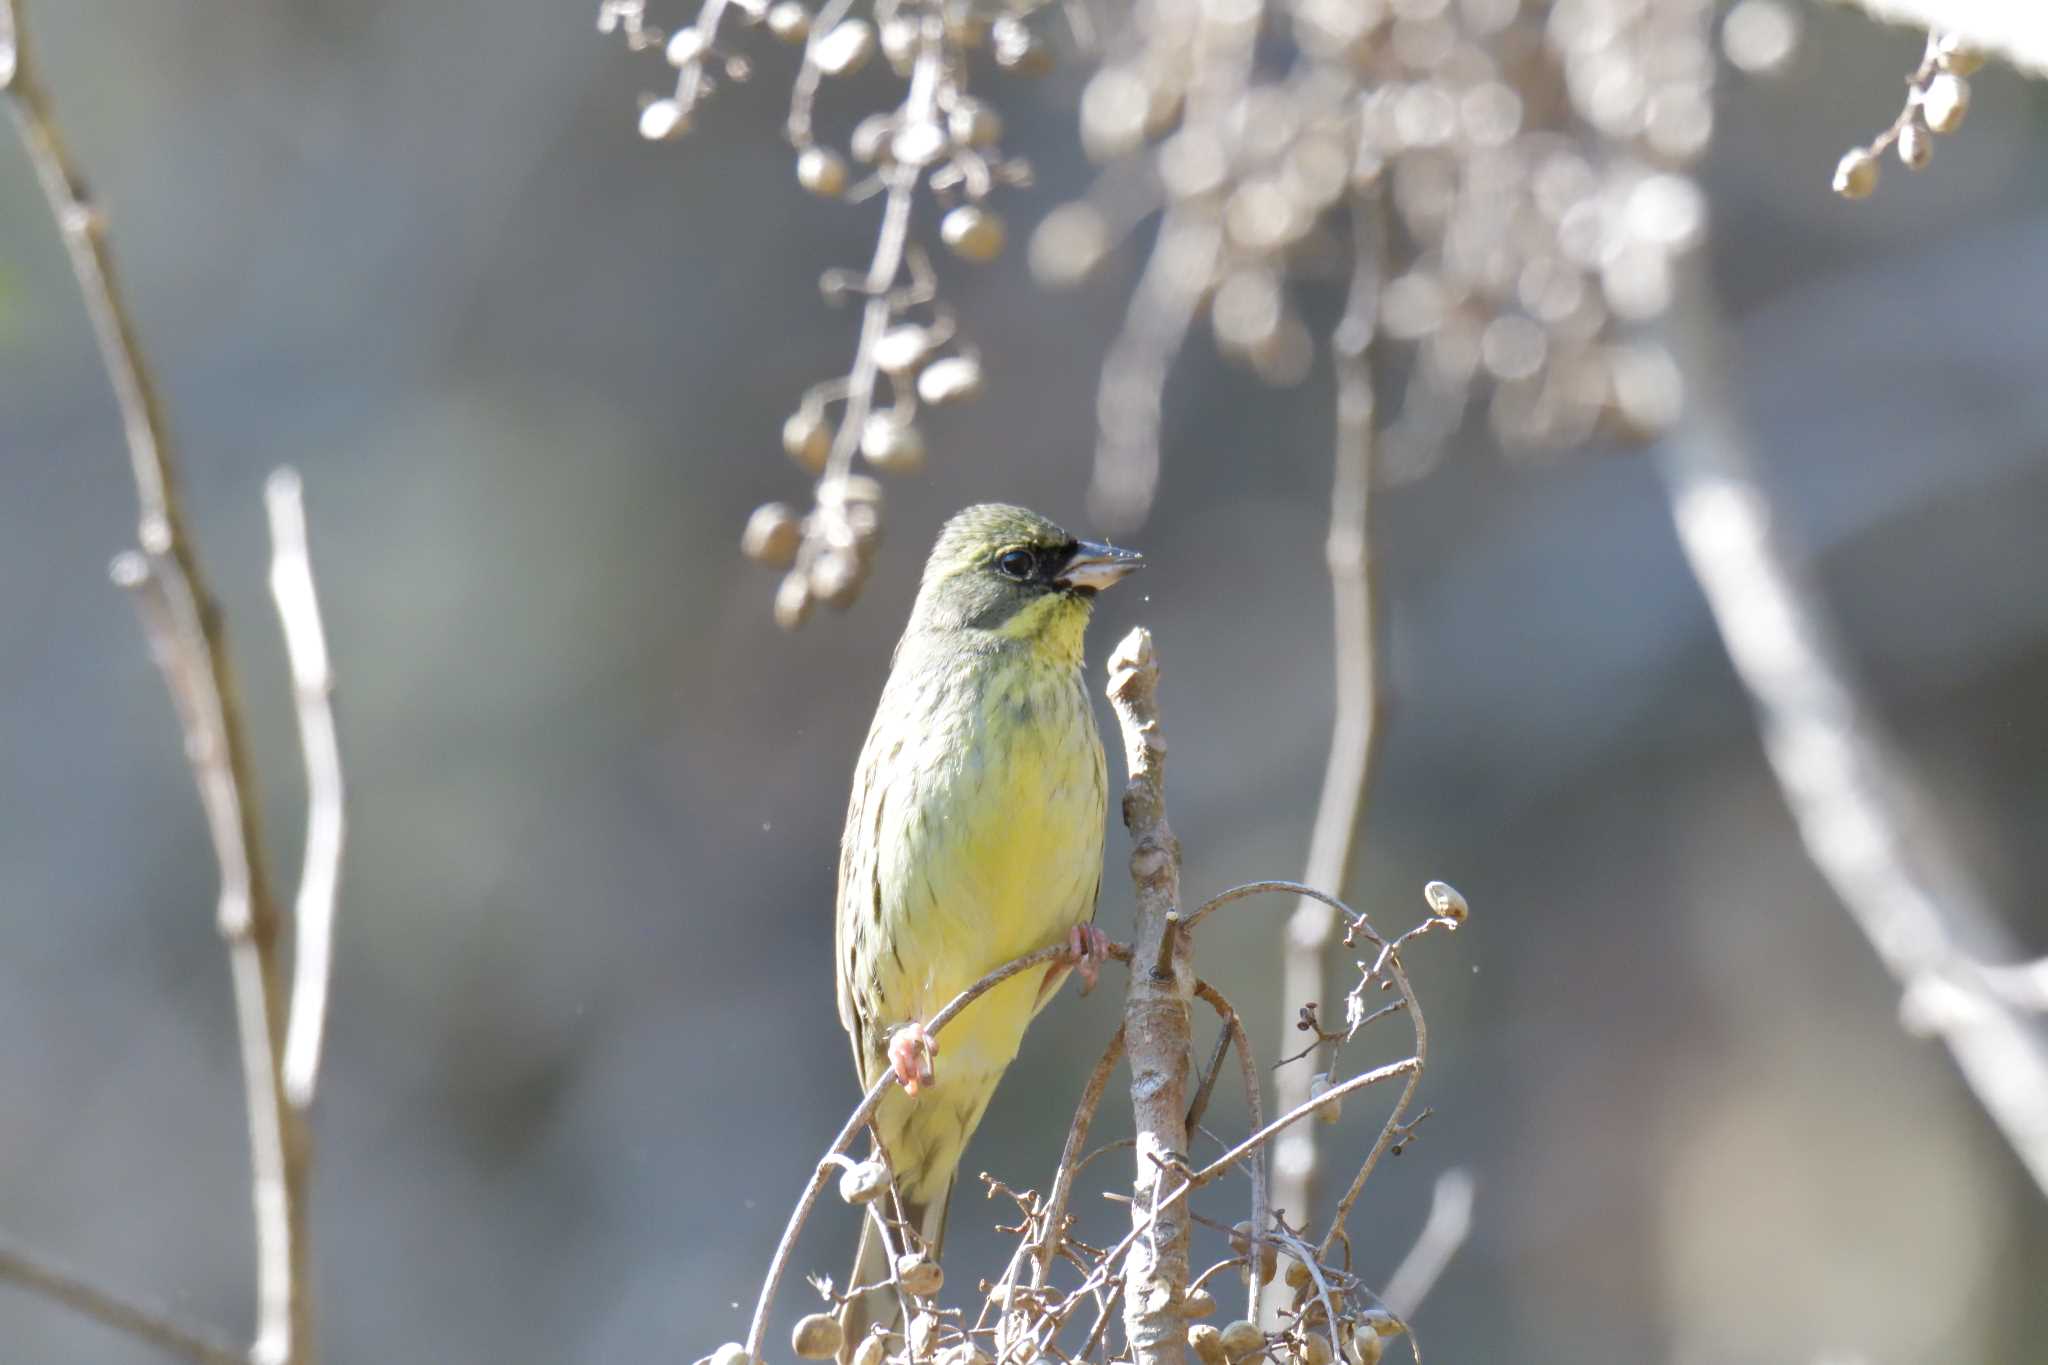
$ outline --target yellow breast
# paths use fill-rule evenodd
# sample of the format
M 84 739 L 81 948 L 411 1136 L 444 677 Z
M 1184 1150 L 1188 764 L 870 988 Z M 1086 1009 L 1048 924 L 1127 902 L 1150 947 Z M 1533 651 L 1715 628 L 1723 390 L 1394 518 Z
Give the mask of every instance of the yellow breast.
M 867 886 L 846 884 L 855 872 L 851 829 L 839 914 L 873 922 L 847 940 L 867 998 L 857 1005 L 886 1032 L 911 1019 L 925 1020 L 988 971 L 1021 954 L 1052 944 L 1092 916 L 1101 872 L 1107 784 L 1103 750 L 1077 666 L 1017 651 L 982 660 L 976 669 L 941 668 L 893 680 L 883 710 L 861 765 L 869 789 L 862 810 L 873 854 Z M 898 1094 L 886 1102 L 878 1122 L 912 1198 L 922 1169 L 941 1180 L 950 1170 L 1040 1002 L 1041 972 L 1017 976 L 970 1006 L 941 1036 L 935 1086 L 914 1100 Z

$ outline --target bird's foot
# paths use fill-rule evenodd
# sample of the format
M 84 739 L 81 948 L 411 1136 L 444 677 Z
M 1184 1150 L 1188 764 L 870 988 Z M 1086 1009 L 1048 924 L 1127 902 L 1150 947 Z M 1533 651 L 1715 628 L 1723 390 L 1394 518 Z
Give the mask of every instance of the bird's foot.
M 1081 993 L 1085 995 L 1093 991 L 1097 983 L 1101 964 L 1109 958 L 1110 938 L 1092 924 L 1077 926 L 1070 931 L 1067 947 L 1074 958 L 1074 968 L 1081 980 Z
M 897 1029 L 891 1036 L 887 1050 L 893 1073 L 907 1094 L 914 1097 L 922 1087 L 931 1085 L 934 1080 L 933 1059 L 938 1049 L 937 1042 L 921 1023 L 914 1021 Z

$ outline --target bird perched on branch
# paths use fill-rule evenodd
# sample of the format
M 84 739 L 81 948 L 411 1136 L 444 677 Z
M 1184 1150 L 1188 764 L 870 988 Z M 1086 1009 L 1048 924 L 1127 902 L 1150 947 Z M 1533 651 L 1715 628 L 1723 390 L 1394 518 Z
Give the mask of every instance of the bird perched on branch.
M 970 507 L 948 521 L 927 561 L 920 590 L 858 763 L 842 842 L 836 912 L 837 1001 L 864 1088 L 892 1070 L 902 1085 L 885 1093 L 874 1118 L 907 1224 L 884 1241 L 871 1214 L 865 1220 L 850 1288 L 889 1280 L 894 1259 L 915 1250 L 937 1258 L 958 1161 L 1028 1024 L 1072 968 L 1091 987 L 1108 941 L 1092 924 L 1100 884 L 1107 787 L 1104 752 L 1082 673 L 1083 638 L 1095 594 L 1141 565 L 1138 553 L 1077 539 L 1046 519 L 1019 507 L 992 504 Z M 968 1006 L 935 1041 L 923 1024 L 963 989 L 1015 957 L 1064 941 L 1068 960 L 1008 979 Z M 900 1299 L 890 1288 L 855 1297 L 843 1318 L 845 1354 L 876 1324 L 893 1325 Z

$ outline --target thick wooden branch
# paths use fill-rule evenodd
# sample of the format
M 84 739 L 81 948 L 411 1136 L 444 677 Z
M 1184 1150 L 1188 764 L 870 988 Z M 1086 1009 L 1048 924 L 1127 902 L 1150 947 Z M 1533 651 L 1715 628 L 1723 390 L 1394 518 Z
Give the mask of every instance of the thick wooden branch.
M 1180 849 L 1167 820 L 1163 787 L 1165 747 L 1157 706 L 1158 665 L 1149 633 L 1140 627 L 1124 639 L 1110 659 L 1108 693 L 1122 730 L 1128 774 L 1122 814 L 1133 843 L 1130 865 L 1136 893 L 1134 941 L 1124 1023 L 1136 1135 L 1136 1172 L 1132 1210 L 1134 1233 L 1124 1261 L 1124 1326 L 1135 1365 L 1183 1365 L 1187 1352 L 1186 1324 L 1180 1310 L 1188 1279 L 1189 1218 L 1184 1203 L 1170 1200 L 1180 1182 L 1173 1172 L 1187 1165 L 1188 1144 L 1185 1121 L 1191 1040 L 1190 1006 L 1194 983 L 1178 909 Z

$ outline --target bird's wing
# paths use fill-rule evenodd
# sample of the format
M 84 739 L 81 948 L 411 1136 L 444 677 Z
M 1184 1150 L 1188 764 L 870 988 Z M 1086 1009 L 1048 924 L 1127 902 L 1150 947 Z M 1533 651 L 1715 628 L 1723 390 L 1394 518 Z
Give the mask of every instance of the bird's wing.
M 872 1069 L 880 1047 L 872 980 L 877 908 L 873 902 L 880 895 L 876 827 L 887 799 L 881 761 L 884 748 L 879 721 L 864 746 L 855 775 L 842 842 L 835 910 L 835 962 L 838 1015 L 850 1038 L 858 1075 L 864 1085 L 872 1083 Z

